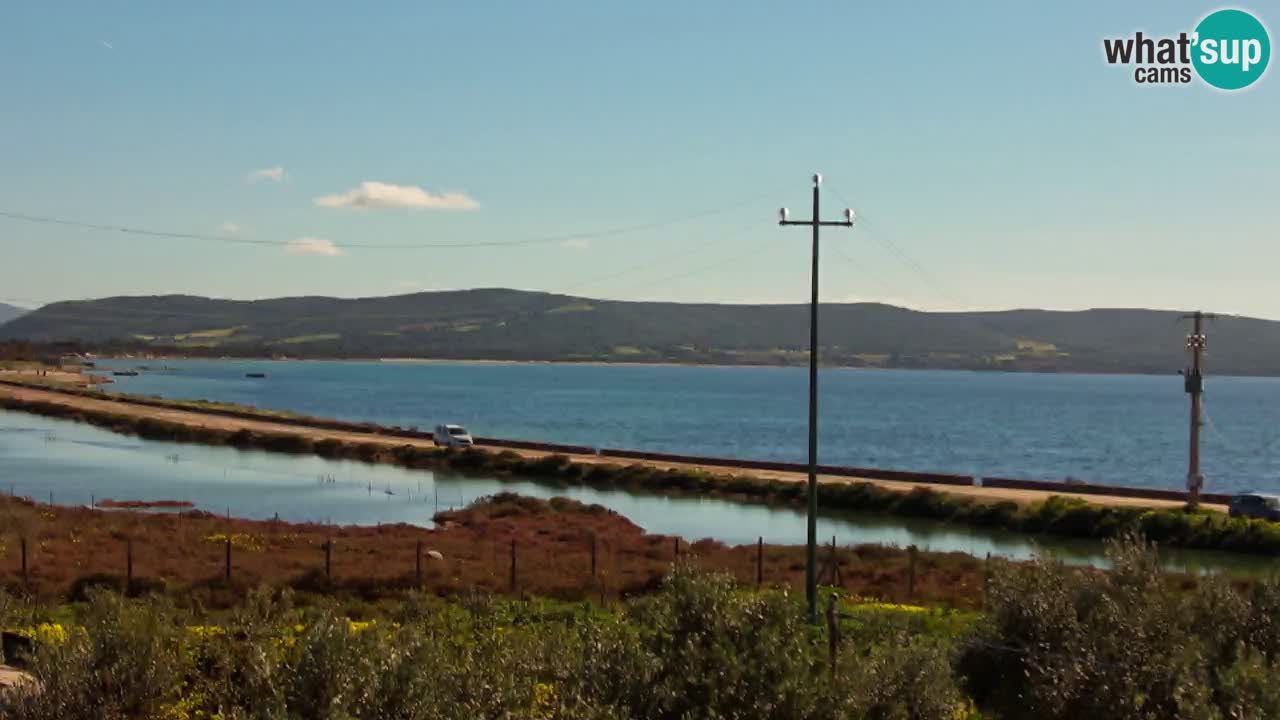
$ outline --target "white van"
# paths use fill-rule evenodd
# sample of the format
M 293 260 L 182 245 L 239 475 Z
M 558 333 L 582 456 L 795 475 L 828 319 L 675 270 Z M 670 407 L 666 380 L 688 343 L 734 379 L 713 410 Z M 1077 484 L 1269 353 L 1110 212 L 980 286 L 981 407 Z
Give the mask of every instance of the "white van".
M 437 425 L 433 432 L 433 440 L 436 447 L 468 447 L 474 445 L 473 438 L 467 429 L 459 425 L 447 424 Z

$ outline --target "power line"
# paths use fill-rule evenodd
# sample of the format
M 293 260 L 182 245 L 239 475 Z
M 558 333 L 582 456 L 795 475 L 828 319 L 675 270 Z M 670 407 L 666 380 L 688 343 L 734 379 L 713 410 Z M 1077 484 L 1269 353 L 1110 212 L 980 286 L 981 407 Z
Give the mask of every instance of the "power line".
M 622 276 L 698 253 L 732 240 L 741 238 L 747 230 L 757 226 L 758 221 L 754 220 L 749 224 L 696 249 L 681 254 L 664 256 L 650 262 L 576 284 L 555 294 L 566 294 L 578 287 Z M 160 310 L 145 308 L 122 308 L 111 312 L 121 312 L 131 315 L 147 315 L 174 321 L 195 320 L 207 320 L 211 323 L 235 323 L 247 320 L 230 309 L 225 313 L 204 313 L 185 310 Z M 753 244 L 738 252 L 710 263 L 669 275 L 642 282 L 638 285 L 621 286 L 630 289 L 645 289 L 675 280 L 713 270 L 755 256 L 755 249 L 770 242 L 771 238 L 765 238 L 764 242 Z M 99 314 L 79 314 L 72 311 L 50 310 L 41 310 L 41 317 L 53 319 L 88 322 L 99 322 L 111 315 L 106 310 Z M 405 319 L 409 312 L 376 314 L 360 313 L 360 319 Z M 499 303 L 500 308 L 509 312 L 530 312 L 530 307 L 513 303 Z M 342 302 L 352 302 L 358 298 L 324 298 Z M 64 301 L 75 304 L 90 303 L 94 300 Z M 245 304 L 262 301 L 232 301 L 227 302 Z
M 723 267 L 745 259 L 759 256 L 754 252 L 756 248 L 766 245 L 777 245 L 776 241 L 771 237 L 765 237 L 762 242 L 749 245 L 741 251 L 715 262 L 646 282 L 638 286 L 621 286 L 633 290 L 646 289 L 672 281 Z
M 558 243 L 579 240 L 595 240 L 637 233 L 726 213 L 751 204 L 775 192 L 770 190 L 725 206 L 671 217 L 655 221 L 597 231 L 573 233 L 511 240 L 429 243 L 338 243 L 341 248 L 381 250 L 449 249 L 520 246 Z M 251 245 L 288 247 L 293 241 L 159 230 L 122 225 L 82 221 L 59 217 L 36 215 L 5 210 L 0 210 L 0 217 L 32 223 L 56 225 L 83 229 L 151 237 Z
M 1258 455 L 1280 442 L 1280 434 L 1253 448 L 1246 448 L 1234 442 L 1222 432 L 1211 415 L 1207 405 L 1207 392 L 1202 396 L 1201 407 L 1206 424 L 1214 435 L 1229 449 L 1239 454 L 1246 455 Z
M 891 239 L 878 230 L 878 225 L 870 220 L 859 209 L 857 225 L 865 228 L 872 237 L 903 264 L 909 268 L 927 282 L 941 297 L 959 308 L 973 305 L 952 293 L 938 278 Z M 835 188 L 829 187 L 832 193 L 848 207 L 854 207 Z
M 753 219 L 750 223 L 734 230 L 708 243 L 701 244 L 691 249 L 683 250 L 679 252 L 660 256 L 648 262 L 633 266 L 611 273 L 569 285 L 562 292 L 568 293 L 583 287 L 614 279 L 679 260 L 685 259 L 738 238 L 744 233 L 758 225 L 758 221 Z
M 869 280 L 881 287 L 885 292 L 891 295 L 896 291 L 885 281 L 862 264 L 857 261 L 850 255 L 838 244 L 832 244 L 832 247 L 841 258 L 859 272 L 860 276 L 864 279 Z

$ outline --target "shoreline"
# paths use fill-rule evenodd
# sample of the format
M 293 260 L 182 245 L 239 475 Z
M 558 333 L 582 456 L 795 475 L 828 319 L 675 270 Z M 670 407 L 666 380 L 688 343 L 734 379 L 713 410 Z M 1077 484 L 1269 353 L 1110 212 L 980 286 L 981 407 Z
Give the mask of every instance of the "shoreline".
M 343 421 L 212 402 L 160 399 L 82 387 L 61 388 L 51 384 L 38 385 L 7 381 L 0 372 L 0 400 L 29 390 L 37 401 L 59 400 L 72 406 L 170 421 L 231 432 L 245 430 L 302 435 L 314 441 L 330 439 L 435 448 L 431 433 L 364 422 Z M 1082 500 L 1093 505 L 1155 509 L 1181 509 L 1185 501 L 1154 496 L 1179 491 L 1141 488 L 1110 488 L 1114 490 L 1132 490 L 1131 494 L 1109 493 L 1106 486 L 985 478 L 940 473 L 818 466 L 820 484 L 865 483 L 898 493 L 924 490 L 986 502 L 1011 502 L 1024 505 L 1058 497 Z M 477 437 L 477 449 L 496 452 L 511 451 L 533 460 L 561 455 L 578 464 L 638 466 L 734 476 L 749 475 L 763 480 L 802 484 L 807 483 L 807 468 L 797 463 L 697 457 Z M 1225 505 L 1206 501 L 1204 507 L 1225 512 Z
M 807 369 L 807 364 L 745 363 L 705 363 L 658 361 L 560 360 L 522 360 L 483 358 L 439 358 L 383 357 L 356 358 L 346 357 L 276 357 L 207 356 L 158 354 L 142 356 L 102 354 L 90 356 L 93 361 L 142 361 L 173 360 L 219 362 L 262 362 L 281 363 L 290 362 L 414 364 L 523 365 L 710 368 L 730 369 L 741 368 Z M 1177 376 L 1177 372 L 1095 371 L 1072 369 L 1029 369 L 893 366 L 827 364 L 820 362 L 819 366 L 821 370 L 928 372 L 952 372 L 959 373 L 1070 376 L 1164 377 Z M 1221 374 L 1214 377 L 1231 378 L 1267 378 L 1280 379 L 1280 375 Z
M 732 502 L 804 509 L 806 477 L 805 473 L 635 460 L 513 447 L 482 446 L 462 451 L 434 447 L 429 439 L 308 426 L 309 418 L 239 419 L 197 410 L 150 406 L 120 398 L 0 383 L 0 408 L 89 423 L 118 433 L 152 440 L 192 443 L 360 461 L 502 479 L 522 480 L 671 497 L 712 497 Z M 830 512 L 852 511 L 913 518 L 1019 533 L 1099 541 L 1132 530 L 1163 546 L 1280 556 L 1280 523 L 1227 517 L 1221 506 L 1204 506 L 1197 512 L 1186 511 L 1180 501 L 1161 500 L 965 485 L 943 485 L 915 481 L 821 474 L 821 507 Z

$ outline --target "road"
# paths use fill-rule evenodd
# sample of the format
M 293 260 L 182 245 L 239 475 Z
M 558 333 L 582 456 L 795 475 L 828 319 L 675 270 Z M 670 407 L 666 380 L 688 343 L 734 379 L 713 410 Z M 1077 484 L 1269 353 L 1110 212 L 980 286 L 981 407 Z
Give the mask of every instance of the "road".
M 196 411 L 151 407 L 122 400 L 91 398 L 62 393 L 54 389 L 21 388 L 0 384 L 0 395 L 31 401 L 41 401 L 87 410 L 97 410 L 137 417 L 148 417 L 191 426 L 230 430 L 246 429 L 257 432 L 286 434 L 306 437 L 314 441 L 329 438 L 347 441 L 380 443 L 390 447 L 406 445 L 431 446 L 432 441 L 365 433 L 348 432 L 258 420 L 233 418 Z M 829 476 L 820 476 L 819 481 L 825 484 L 867 482 L 890 490 L 908 492 L 918 487 L 956 496 L 969 497 L 984 501 L 1011 501 L 1021 504 L 1043 501 L 1052 495 L 1075 497 L 1096 505 L 1160 508 L 1181 507 L 1181 502 L 1126 497 L 952 485 Z M 573 461 L 586 464 L 627 462 L 652 466 L 701 469 L 713 475 L 737 474 L 795 482 L 807 482 L 807 476 L 802 473 L 663 462 L 627 461 L 584 454 L 569 456 Z M 514 450 L 522 455 L 530 457 L 546 456 L 546 452 L 530 450 Z M 1204 507 L 1225 511 L 1223 506 L 1207 505 Z

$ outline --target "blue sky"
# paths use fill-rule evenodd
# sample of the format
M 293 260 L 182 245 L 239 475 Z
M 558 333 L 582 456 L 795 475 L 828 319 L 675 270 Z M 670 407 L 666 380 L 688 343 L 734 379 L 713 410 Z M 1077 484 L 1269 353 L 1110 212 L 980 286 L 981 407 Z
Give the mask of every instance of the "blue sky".
M 0 15 L 0 211 L 104 224 L 298 244 L 291 247 L 149 237 L 0 219 L 0 299 L 30 304 L 68 298 L 179 292 L 238 298 L 307 294 L 362 296 L 446 288 L 506 286 L 627 299 L 787 303 L 807 299 L 808 237 L 804 229 L 776 227 L 778 205 L 807 218 L 811 172 L 827 177 L 823 214 L 836 219 L 846 198 L 869 224 L 824 235 L 823 299 L 883 301 L 936 309 L 1137 306 L 1208 309 L 1280 318 L 1280 194 L 1280 81 L 1274 70 L 1248 91 L 1227 94 L 1194 84 L 1144 87 L 1102 59 L 1102 38 L 1187 31 L 1218 5 L 1192 2 L 972 3 L 737 2 L 388 2 L 364 4 L 313 2 L 5 3 Z M 644 231 L 510 247 L 374 250 L 358 244 L 480 244 L 650 225 Z M 1246 6 L 1275 28 L 1275 6 Z M 403 207 L 352 208 L 372 197 Z M 725 207 L 723 212 L 681 222 L 662 222 Z

